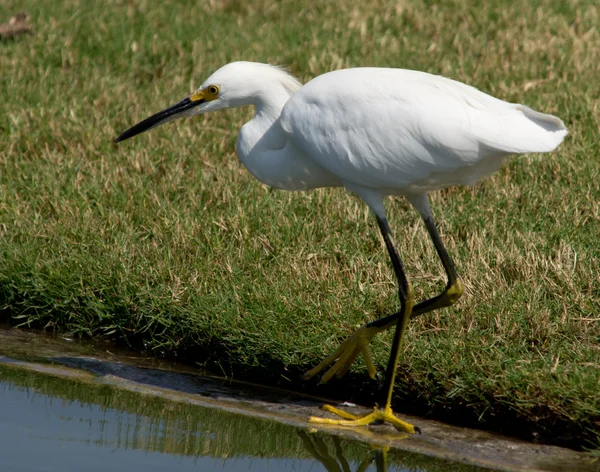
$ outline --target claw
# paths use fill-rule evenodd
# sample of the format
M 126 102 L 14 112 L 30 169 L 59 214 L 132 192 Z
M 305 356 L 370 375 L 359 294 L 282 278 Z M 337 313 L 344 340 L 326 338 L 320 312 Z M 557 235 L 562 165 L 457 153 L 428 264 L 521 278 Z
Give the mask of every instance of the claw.
M 363 326 L 354 333 L 337 348 L 336 351 L 304 375 L 304 379 L 308 380 L 332 364 L 334 365 L 322 376 L 321 382 L 325 383 L 330 380 L 333 376 L 340 378 L 347 372 L 360 353 L 362 353 L 366 364 L 369 376 L 374 380 L 376 373 L 376 369 L 372 359 L 369 347 L 370 338 L 382 330 L 377 328 Z

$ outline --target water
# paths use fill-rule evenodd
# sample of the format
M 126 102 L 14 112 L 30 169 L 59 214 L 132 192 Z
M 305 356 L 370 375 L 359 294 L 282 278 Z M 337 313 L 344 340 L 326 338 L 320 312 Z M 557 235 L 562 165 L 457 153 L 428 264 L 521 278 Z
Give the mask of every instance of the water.
M 163 470 L 320 472 L 448 471 L 469 472 L 485 469 L 600 472 L 600 460 L 592 455 L 547 445 L 529 443 L 486 432 L 453 426 L 422 418 L 405 417 L 423 429 L 423 436 L 404 435 L 389 427 L 363 428 L 312 428 L 307 421 L 308 416 L 321 414 L 322 399 L 312 398 L 292 392 L 246 384 L 212 376 L 195 368 L 115 350 L 103 343 L 77 343 L 54 336 L 0 327 L 0 471 L 125 471 L 129 472 Z
M 74 470 L 105 471 L 164 470 L 175 467 L 178 471 L 197 470 L 219 470 L 232 471 L 262 470 L 269 471 L 288 470 L 309 471 L 313 461 L 304 459 L 269 457 L 260 457 L 262 451 L 277 450 L 277 444 L 270 445 L 258 431 L 254 431 L 255 439 L 263 443 L 254 448 L 244 447 L 244 442 L 252 441 L 252 436 L 237 439 L 242 441 L 226 441 L 219 434 L 192 420 L 190 416 L 169 414 L 164 418 L 139 415 L 103 405 L 69 400 L 38 393 L 35 388 L 18 386 L 4 382 L 0 385 L 2 404 L 2 419 L 0 423 L 0 442 L 5 470 L 20 471 L 57 471 Z M 193 425 L 203 427 L 196 431 L 190 429 Z
M 138 394 L 100 384 L 96 385 L 34 373 L 0 365 L 0 461 L 2 471 L 125 471 L 129 472 L 166 470 L 191 471 L 292 471 L 297 472 L 387 470 L 391 471 L 480 470 L 472 467 L 409 453 L 387 453 L 364 444 L 319 434 L 311 434 L 302 429 L 278 423 Z

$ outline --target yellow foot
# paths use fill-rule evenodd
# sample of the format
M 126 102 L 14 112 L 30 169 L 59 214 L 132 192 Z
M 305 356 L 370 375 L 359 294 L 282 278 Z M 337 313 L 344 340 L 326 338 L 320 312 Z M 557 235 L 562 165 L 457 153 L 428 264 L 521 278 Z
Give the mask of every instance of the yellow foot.
M 358 426 L 364 426 L 379 421 L 388 422 L 400 431 L 406 432 L 412 434 L 421 434 L 420 428 L 396 418 L 390 406 L 383 409 L 375 407 L 372 413 L 361 417 L 349 413 L 329 405 L 324 405 L 323 409 L 344 418 L 340 420 L 317 417 L 310 417 L 309 422 L 321 424 L 335 425 L 351 427 Z
M 340 379 L 349 369 L 360 353 L 363 353 L 369 376 L 374 380 L 376 373 L 376 369 L 373 362 L 368 345 L 371 338 L 383 329 L 363 326 L 356 331 L 345 341 L 341 344 L 335 352 L 325 359 L 318 365 L 309 371 L 304 375 L 304 379 L 308 380 L 333 363 L 336 362 L 322 377 L 321 382 L 325 383 L 331 379 L 334 375 Z

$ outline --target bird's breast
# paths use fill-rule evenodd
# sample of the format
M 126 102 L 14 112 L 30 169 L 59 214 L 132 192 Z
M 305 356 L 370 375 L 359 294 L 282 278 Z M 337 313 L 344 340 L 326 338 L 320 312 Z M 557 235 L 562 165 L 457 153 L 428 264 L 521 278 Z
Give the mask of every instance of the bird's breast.
M 237 152 L 239 160 L 253 176 L 263 184 L 283 190 L 305 190 L 324 187 L 336 187 L 342 185 L 339 179 L 297 148 L 283 133 L 276 135 L 277 129 L 271 128 L 260 136 L 260 131 L 248 124 L 243 127 L 238 139 Z

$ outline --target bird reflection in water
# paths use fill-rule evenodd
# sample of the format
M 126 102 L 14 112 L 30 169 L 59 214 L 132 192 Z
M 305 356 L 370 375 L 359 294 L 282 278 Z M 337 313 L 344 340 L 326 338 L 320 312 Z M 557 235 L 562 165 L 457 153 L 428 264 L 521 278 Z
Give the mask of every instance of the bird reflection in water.
M 376 472 L 387 472 L 388 468 L 387 454 L 389 449 L 388 447 L 378 447 L 369 451 L 354 471 L 350 468 L 350 462 L 346 459 L 340 438 L 336 436 L 326 436 L 317 434 L 310 434 L 303 430 L 298 430 L 297 433 L 301 439 L 305 447 L 315 459 L 321 463 L 325 468 L 329 472 L 365 472 L 371 464 L 375 464 Z M 330 438 L 333 444 L 334 456 L 330 451 L 324 439 L 328 437 Z

